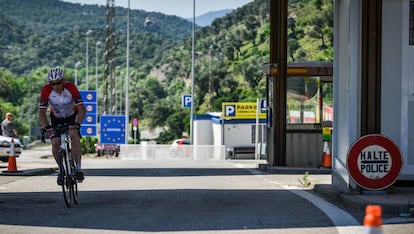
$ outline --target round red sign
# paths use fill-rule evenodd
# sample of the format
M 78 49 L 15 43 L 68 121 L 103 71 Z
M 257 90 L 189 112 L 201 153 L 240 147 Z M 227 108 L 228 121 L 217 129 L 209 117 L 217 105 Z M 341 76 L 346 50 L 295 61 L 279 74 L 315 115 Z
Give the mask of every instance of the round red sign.
M 92 100 L 93 99 L 93 95 L 89 93 L 86 95 L 86 99 L 88 100 Z
M 351 177 L 355 182 L 357 184 L 363 188 L 370 190 L 380 190 L 386 188 L 391 185 L 397 180 L 402 168 L 402 160 L 401 153 L 397 145 L 393 143 L 393 141 L 383 135 L 375 134 L 367 135 L 360 138 L 352 145 L 348 152 L 347 166 Z
M 135 118 L 133 120 L 133 127 L 137 127 L 138 125 L 138 120 L 139 119 Z

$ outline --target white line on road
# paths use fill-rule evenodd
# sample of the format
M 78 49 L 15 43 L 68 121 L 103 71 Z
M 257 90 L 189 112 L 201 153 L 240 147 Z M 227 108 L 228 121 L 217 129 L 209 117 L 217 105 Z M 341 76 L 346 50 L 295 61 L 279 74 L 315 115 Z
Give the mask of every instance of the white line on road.
M 363 228 L 355 218 L 347 212 L 324 200 L 315 195 L 308 192 L 304 190 L 297 188 L 292 189 L 291 185 L 284 184 L 264 177 L 263 173 L 260 171 L 246 168 L 250 173 L 254 175 L 259 177 L 266 182 L 274 184 L 295 194 L 307 200 L 317 207 L 323 212 L 325 213 L 335 226 L 339 234 L 358 233 L 363 233 Z M 237 168 L 238 167 L 243 167 L 243 166 L 235 164 Z

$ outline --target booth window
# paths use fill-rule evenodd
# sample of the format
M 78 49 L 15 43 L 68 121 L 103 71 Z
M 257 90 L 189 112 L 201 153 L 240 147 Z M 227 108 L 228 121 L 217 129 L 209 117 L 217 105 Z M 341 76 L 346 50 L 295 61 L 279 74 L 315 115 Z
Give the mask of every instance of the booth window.
M 259 130 L 258 138 L 258 142 L 265 143 L 266 143 L 266 138 L 265 134 L 266 134 L 265 128 L 266 126 L 262 124 L 259 124 L 258 128 Z M 256 124 L 252 124 L 254 125 L 251 125 L 251 143 L 254 144 L 255 144 L 256 140 Z
M 318 77 L 308 77 L 290 76 L 288 78 L 287 89 L 287 124 L 318 124 L 324 121 L 333 121 L 333 87 L 332 82 L 324 82 Z

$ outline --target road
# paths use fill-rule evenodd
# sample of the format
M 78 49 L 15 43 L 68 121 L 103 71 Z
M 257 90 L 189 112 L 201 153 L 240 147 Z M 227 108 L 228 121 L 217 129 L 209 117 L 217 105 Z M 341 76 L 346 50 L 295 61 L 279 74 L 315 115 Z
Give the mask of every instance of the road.
M 56 185 L 56 174 L 37 176 L 0 176 L 0 233 L 128 233 L 151 232 L 211 233 L 252 233 L 363 233 L 363 226 L 349 214 L 318 197 L 300 186 L 297 180 L 300 176 L 268 174 L 256 169 L 256 163 L 251 161 L 221 161 L 168 159 L 158 160 L 122 160 L 115 158 L 84 158 L 83 163 L 86 179 L 79 187 L 79 204 L 71 209 L 65 207 L 60 187 Z M 49 157 L 41 158 L 45 151 L 38 150 L 34 152 L 26 151 L 18 161 L 23 165 L 31 163 L 35 164 L 54 165 L 54 161 Z M 384 230 L 392 230 L 392 233 L 408 233 L 409 228 L 407 224 L 384 226 Z M 326 175 L 313 175 L 312 181 L 316 183 L 330 183 Z

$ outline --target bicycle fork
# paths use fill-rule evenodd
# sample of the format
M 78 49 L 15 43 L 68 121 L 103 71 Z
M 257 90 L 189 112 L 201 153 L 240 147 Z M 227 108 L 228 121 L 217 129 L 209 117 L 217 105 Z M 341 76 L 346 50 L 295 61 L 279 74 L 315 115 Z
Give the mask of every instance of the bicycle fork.
M 65 165 L 67 165 L 68 168 L 67 168 L 66 172 L 69 178 L 72 178 L 73 174 L 73 172 L 71 168 L 71 164 L 72 165 L 70 160 L 68 146 L 67 148 L 66 136 L 63 134 L 61 134 L 60 140 L 61 138 L 60 150 L 65 152 L 65 157 L 61 159 L 62 164 L 64 159 L 65 161 Z M 63 166 L 64 168 L 64 165 L 62 165 Z

